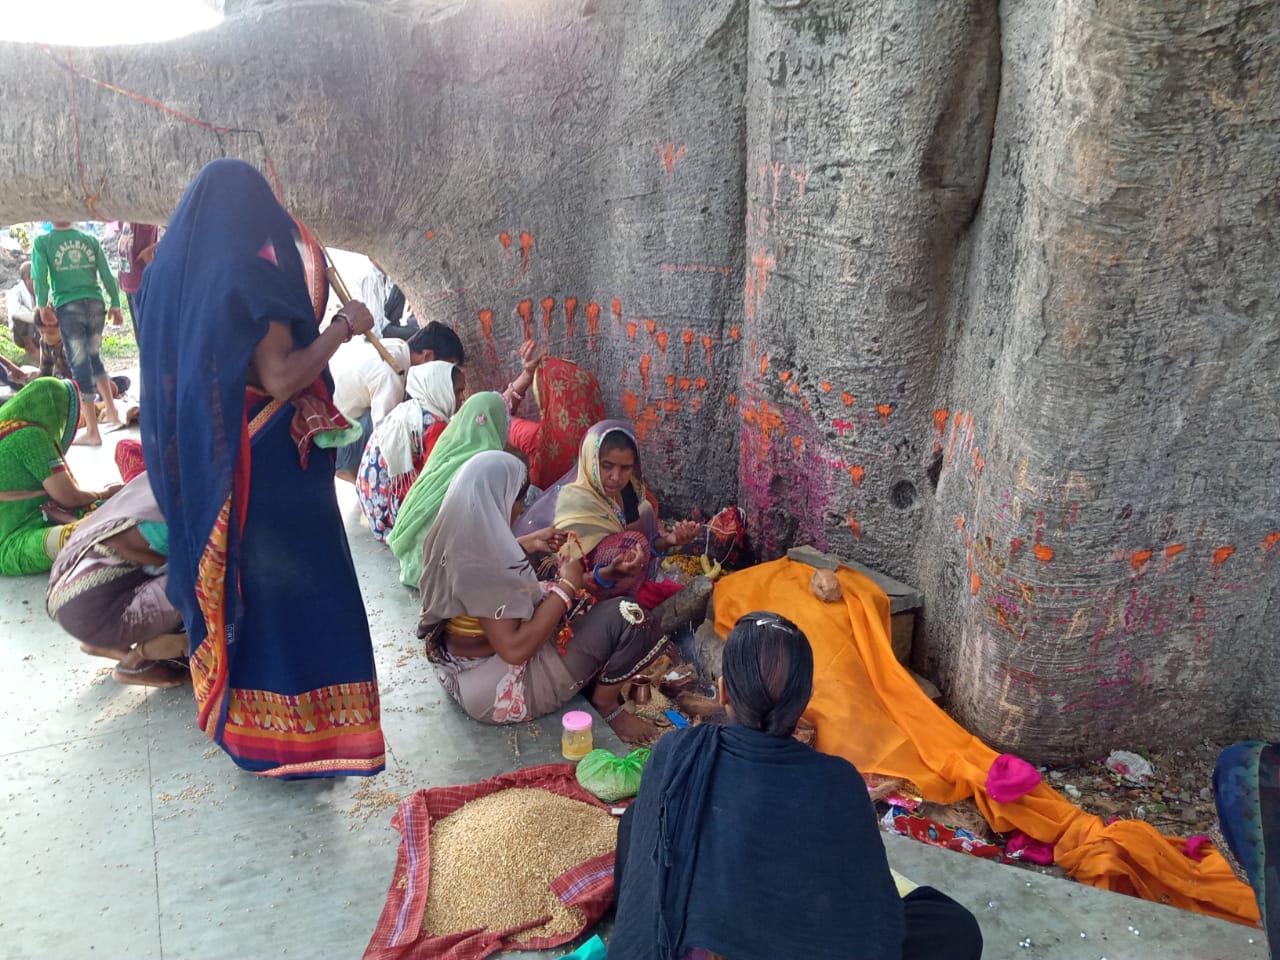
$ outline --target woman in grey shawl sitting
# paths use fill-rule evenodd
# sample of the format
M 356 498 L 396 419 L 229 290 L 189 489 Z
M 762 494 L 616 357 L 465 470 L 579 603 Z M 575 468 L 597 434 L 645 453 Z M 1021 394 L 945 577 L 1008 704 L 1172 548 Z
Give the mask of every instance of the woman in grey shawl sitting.
M 650 722 L 623 710 L 620 686 L 655 657 L 666 643 L 653 620 L 637 604 L 619 598 L 597 602 L 582 589 L 583 567 L 579 557 L 562 564 L 557 581 L 540 583 L 532 567 L 530 553 L 555 553 L 564 542 L 564 534 L 548 527 L 517 539 L 510 527 L 527 481 L 527 468 L 510 454 L 490 450 L 476 455 L 457 472 L 423 544 L 422 605 L 419 636 L 427 639 L 428 655 L 444 688 L 472 719 L 490 723 L 520 722 L 553 712 L 585 687 L 595 709 L 622 739 L 632 743 L 652 740 L 658 731 Z
M 112 677 L 120 683 L 156 687 L 175 687 L 190 679 L 184 661 L 189 648 L 181 616 L 166 599 L 168 532 L 145 471 L 132 479 L 118 493 L 78 524 L 53 564 L 47 594 L 47 612 L 79 642 L 83 653 L 117 660 Z

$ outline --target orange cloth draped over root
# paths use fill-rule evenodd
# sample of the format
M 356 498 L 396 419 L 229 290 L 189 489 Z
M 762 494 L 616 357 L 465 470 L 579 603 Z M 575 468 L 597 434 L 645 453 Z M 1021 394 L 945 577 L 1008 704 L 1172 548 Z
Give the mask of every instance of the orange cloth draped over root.
M 757 610 L 775 611 L 795 621 L 810 640 L 815 658 L 814 695 L 805 716 L 816 725 L 818 750 L 847 759 L 863 772 L 906 778 L 918 785 L 927 800 L 946 804 L 972 796 L 991 827 L 1002 834 L 1017 829 L 1037 840 L 1054 845 L 1054 861 L 1080 882 L 1229 920 L 1256 925 L 1260 914 L 1250 888 L 1235 877 L 1224 858 L 1214 850 L 1199 864 L 1182 854 L 1182 840 L 1164 836 L 1144 821 L 1128 820 L 1105 825 L 1101 819 L 1078 808 L 1043 782 L 1016 803 L 997 803 L 985 793 L 987 771 L 998 754 L 946 715 L 924 693 L 891 653 L 888 597 L 871 579 L 843 567 L 838 572 L 844 602 L 823 603 L 810 590 L 813 567 L 783 559 L 744 570 L 718 581 L 714 592 L 715 627 L 725 637 L 742 614 Z

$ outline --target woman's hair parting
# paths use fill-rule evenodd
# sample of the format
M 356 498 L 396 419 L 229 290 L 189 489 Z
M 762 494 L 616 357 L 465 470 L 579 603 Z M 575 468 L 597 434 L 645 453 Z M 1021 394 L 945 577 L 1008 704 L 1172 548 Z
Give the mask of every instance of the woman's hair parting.
M 740 618 L 727 638 L 723 651 L 722 674 L 735 722 L 746 727 L 774 736 L 790 737 L 813 694 L 813 655 L 807 638 L 793 622 L 781 615 L 769 612 L 751 612 Z
M 605 434 L 600 443 L 599 453 L 602 457 L 612 452 L 620 450 L 630 450 L 638 459 L 639 452 L 635 443 L 627 433 L 618 429 L 614 429 Z

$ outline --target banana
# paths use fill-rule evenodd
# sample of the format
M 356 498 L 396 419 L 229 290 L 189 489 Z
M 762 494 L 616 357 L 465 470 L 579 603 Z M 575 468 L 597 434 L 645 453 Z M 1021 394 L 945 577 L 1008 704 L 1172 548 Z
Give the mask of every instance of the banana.
M 708 578 L 714 582 L 722 575 L 722 561 L 717 561 L 713 564 L 705 552 L 700 558 L 701 567 L 703 572 Z

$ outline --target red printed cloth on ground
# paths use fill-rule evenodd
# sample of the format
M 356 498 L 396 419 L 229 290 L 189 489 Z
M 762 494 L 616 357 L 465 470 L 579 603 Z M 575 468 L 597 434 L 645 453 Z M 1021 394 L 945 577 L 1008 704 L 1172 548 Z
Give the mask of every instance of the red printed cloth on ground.
M 916 839 L 930 845 L 968 854 L 979 858 L 1001 861 L 1005 858 L 1001 847 L 986 842 L 964 829 L 945 825 L 924 816 L 897 811 L 893 811 L 886 817 L 893 832 Z
M 541 788 L 606 810 L 610 809 L 578 785 L 573 764 L 548 764 L 512 772 L 476 784 L 419 790 L 402 801 L 391 823 L 402 835 L 397 862 L 386 901 L 363 960 L 480 960 L 504 949 L 546 950 L 570 942 L 600 920 L 613 899 L 613 852 L 578 865 L 552 881 L 551 889 L 562 902 L 579 907 L 586 917 L 582 929 L 557 937 L 541 937 L 517 945 L 508 939 L 526 928 L 504 931 L 480 931 L 442 936 L 431 935 L 422 930 L 429 890 L 431 825 L 475 799 L 510 788 Z

